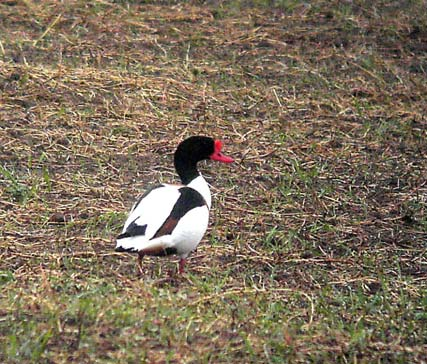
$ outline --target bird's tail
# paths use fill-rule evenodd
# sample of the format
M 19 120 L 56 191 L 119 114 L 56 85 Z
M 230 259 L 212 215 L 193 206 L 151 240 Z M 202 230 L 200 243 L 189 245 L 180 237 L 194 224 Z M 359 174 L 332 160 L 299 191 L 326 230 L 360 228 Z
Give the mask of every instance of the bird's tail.
M 120 234 L 117 239 L 115 251 L 118 252 L 142 252 L 148 255 L 157 255 L 165 250 L 169 249 L 172 245 L 171 236 L 163 236 L 152 240 L 142 239 L 141 236 L 137 237 L 133 237 L 123 236 L 125 234 Z
M 122 234 L 121 234 L 117 237 L 115 251 L 118 252 L 136 252 L 140 249 L 138 249 L 138 245 L 141 245 L 141 241 L 140 243 L 141 238 L 137 239 L 134 237 L 127 236 L 125 235 L 126 233 Z

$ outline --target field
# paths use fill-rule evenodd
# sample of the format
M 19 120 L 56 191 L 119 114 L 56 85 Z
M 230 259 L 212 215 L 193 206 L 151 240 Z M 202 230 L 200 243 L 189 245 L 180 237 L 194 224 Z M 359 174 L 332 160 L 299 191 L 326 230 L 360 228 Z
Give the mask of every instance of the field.
M 222 1 L 63 1 L 5 0 L 0 5 L 0 363 L 427 363 L 427 1 L 403 1 L 240 0 Z M 174 148 L 185 136 L 205 134 L 224 141 L 224 152 L 237 160 L 232 166 L 203 161 L 199 168 L 212 186 L 213 206 L 208 234 L 188 261 L 186 274 L 177 276 L 177 258 L 144 258 L 144 276 L 138 273 L 135 256 L 114 252 L 115 239 L 135 198 L 152 182 L 178 182 L 172 163 Z

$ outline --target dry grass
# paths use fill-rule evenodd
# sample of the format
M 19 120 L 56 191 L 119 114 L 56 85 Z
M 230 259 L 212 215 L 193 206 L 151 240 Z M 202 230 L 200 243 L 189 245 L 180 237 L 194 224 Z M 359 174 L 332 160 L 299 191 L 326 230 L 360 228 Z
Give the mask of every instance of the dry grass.
M 15 1 L 0 3 L 0 186 L 1 259 L 0 278 L 0 360 L 7 363 L 118 362 L 363 362 L 426 362 L 427 232 L 427 125 L 426 114 L 427 30 L 426 1 L 373 3 L 365 2 L 236 1 L 150 2 Z M 172 154 L 179 140 L 198 133 L 223 138 L 226 152 L 237 159 L 235 166 L 200 165 L 213 187 L 214 205 L 209 233 L 190 260 L 186 277 L 164 280 L 176 269 L 174 259 L 146 259 L 146 278 L 137 277 L 134 257 L 113 253 L 114 239 L 135 197 L 153 180 L 173 181 Z

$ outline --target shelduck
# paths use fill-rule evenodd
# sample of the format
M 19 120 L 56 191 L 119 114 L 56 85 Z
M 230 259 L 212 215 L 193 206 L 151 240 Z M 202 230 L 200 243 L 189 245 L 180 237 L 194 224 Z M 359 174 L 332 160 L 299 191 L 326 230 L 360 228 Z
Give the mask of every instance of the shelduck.
M 146 191 L 134 204 L 124 225 L 122 232 L 117 238 L 115 252 L 131 252 L 138 253 L 138 267 L 142 273 L 142 259 L 145 255 L 160 256 L 175 254 L 179 256 L 179 274 L 183 273 L 187 257 L 198 245 L 206 231 L 208 225 L 209 213 L 211 206 L 211 195 L 209 187 L 206 181 L 197 169 L 197 163 L 202 160 L 209 159 L 225 163 L 233 163 L 233 158 L 221 154 L 222 142 L 205 136 L 193 136 L 186 139 L 178 145 L 174 155 L 174 165 L 183 185 L 158 184 Z

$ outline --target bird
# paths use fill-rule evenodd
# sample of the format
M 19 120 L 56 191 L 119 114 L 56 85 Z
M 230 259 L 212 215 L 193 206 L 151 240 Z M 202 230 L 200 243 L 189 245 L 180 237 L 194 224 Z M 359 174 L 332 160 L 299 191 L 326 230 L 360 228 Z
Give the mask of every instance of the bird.
M 186 260 L 190 253 L 195 250 L 207 230 L 211 203 L 211 194 L 208 184 L 197 168 L 197 162 L 208 159 L 224 163 L 233 163 L 234 159 L 222 153 L 222 142 L 207 136 L 192 136 L 180 142 L 174 154 L 174 167 L 182 183 L 178 185 L 162 183 L 154 185 L 139 197 L 131 209 L 121 233 L 116 239 L 115 252 L 129 252 L 138 254 L 138 267 L 141 274 L 143 273 L 142 260 L 145 255 L 152 256 L 166 256 L 174 254 L 180 256 L 178 274 L 184 273 Z

